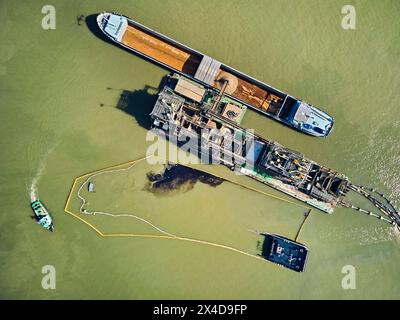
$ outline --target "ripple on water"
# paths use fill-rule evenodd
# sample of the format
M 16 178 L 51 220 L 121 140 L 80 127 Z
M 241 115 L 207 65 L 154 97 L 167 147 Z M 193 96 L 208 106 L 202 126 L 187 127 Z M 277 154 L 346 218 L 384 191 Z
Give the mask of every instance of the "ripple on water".
M 343 226 L 338 227 L 334 227 L 330 228 L 329 232 L 320 232 L 319 236 L 321 240 L 340 242 L 350 242 L 354 244 L 361 245 L 369 245 L 392 241 L 400 242 L 400 233 L 397 228 L 393 227 L 383 226 L 356 226 L 348 228 Z

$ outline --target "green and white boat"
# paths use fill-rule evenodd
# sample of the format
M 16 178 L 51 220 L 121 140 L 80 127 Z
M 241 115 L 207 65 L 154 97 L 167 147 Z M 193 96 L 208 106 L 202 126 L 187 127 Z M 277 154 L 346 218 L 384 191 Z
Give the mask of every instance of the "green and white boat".
M 35 215 L 35 219 L 38 223 L 40 225 L 46 229 L 52 232 L 53 232 L 54 228 L 53 218 L 51 216 L 43 204 L 39 199 L 38 199 L 30 203 L 33 211 Z

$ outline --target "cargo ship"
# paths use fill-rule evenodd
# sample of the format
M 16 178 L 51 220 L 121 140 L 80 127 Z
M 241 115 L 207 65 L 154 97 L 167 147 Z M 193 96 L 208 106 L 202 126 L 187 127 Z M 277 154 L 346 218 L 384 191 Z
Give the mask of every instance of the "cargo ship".
M 264 241 L 262 247 L 262 252 L 260 256 L 267 260 L 297 272 L 304 272 L 307 260 L 309 251 L 306 246 L 300 243 L 291 240 L 285 237 L 273 234 L 267 233 L 261 233 L 264 237 Z
M 31 203 L 31 207 L 35 215 L 34 217 L 38 224 L 42 226 L 44 228 L 52 232 L 54 231 L 54 225 L 53 220 L 51 216 L 43 204 L 39 199 L 37 199 L 32 202 Z
M 133 20 L 120 14 L 104 12 L 97 16 L 97 23 L 102 32 L 110 39 L 121 46 L 166 68 L 189 78 L 205 86 L 219 90 L 223 90 L 225 95 L 269 117 L 301 132 L 318 137 L 325 137 L 332 131 L 334 121 L 331 116 L 312 105 L 253 78 L 200 52 L 188 47 Z
M 400 226 L 400 216 L 390 200 L 372 188 L 367 188 L 353 184 L 346 176 L 307 158 L 303 154 L 289 149 L 276 142 L 264 138 L 241 126 L 241 122 L 247 109 L 246 105 L 220 91 L 202 85 L 179 74 L 175 74 L 168 77 L 164 87 L 160 92 L 150 115 L 154 132 L 199 157 L 204 164 L 215 163 L 222 164 L 242 174 L 246 175 L 320 210 L 327 213 L 332 213 L 337 206 L 348 207 L 395 225 Z M 383 215 L 376 214 L 353 205 L 344 199 L 349 191 L 354 191 L 370 201 Z

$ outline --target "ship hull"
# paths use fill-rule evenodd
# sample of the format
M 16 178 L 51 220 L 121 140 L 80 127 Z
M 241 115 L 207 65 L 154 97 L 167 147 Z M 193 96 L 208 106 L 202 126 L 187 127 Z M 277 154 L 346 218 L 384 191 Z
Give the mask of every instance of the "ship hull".
M 268 233 L 261 233 L 262 236 L 264 236 L 264 241 L 262 246 L 262 250 L 261 257 L 272 262 L 281 266 L 297 272 L 304 272 L 307 262 L 309 253 L 309 249 L 304 245 L 295 241 L 289 239 L 285 237 L 274 234 Z
M 54 224 L 53 219 L 43 204 L 38 198 L 31 203 L 31 207 L 33 211 L 35 220 L 36 220 L 38 224 L 42 226 L 44 228 L 52 232 L 54 231 Z
M 168 141 L 172 141 L 199 157 L 205 163 L 221 163 L 294 198 L 327 213 L 332 213 L 347 191 L 348 180 L 345 176 L 305 158 L 302 154 L 284 147 L 275 142 L 263 138 L 247 130 L 239 124 L 227 119 L 224 111 L 229 103 L 225 102 L 221 105 L 218 93 L 211 89 L 205 90 L 203 86 L 197 84 L 198 88 L 206 98 L 195 102 L 191 93 L 195 91 L 194 87 L 189 93 L 181 90 L 181 87 L 192 87 L 186 83 L 190 80 L 178 75 L 168 77 L 164 89 L 160 92 L 156 103 L 150 115 L 153 120 L 153 129 L 157 135 L 166 135 Z
M 248 169 L 244 167 L 240 169 L 241 173 L 254 179 L 266 185 L 286 194 L 313 207 L 331 215 L 334 211 L 335 207 L 333 204 L 320 201 L 307 195 L 302 192 L 298 191 L 296 188 L 291 185 L 283 183 L 281 180 L 270 177 L 267 178 L 259 176 L 255 171 Z
M 218 85 L 218 77 L 229 77 L 238 83 L 238 87 L 244 90 L 224 93 L 229 97 L 240 102 L 262 114 L 294 129 L 300 132 L 317 137 L 325 137 L 332 131 L 334 119 L 324 112 L 269 85 L 226 65 L 208 57 L 204 54 L 145 26 L 123 15 L 107 13 L 102 13 L 97 16 L 97 22 L 100 29 L 109 39 L 126 49 L 140 56 L 169 70 L 180 74 L 213 89 L 221 89 Z M 296 121 L 294 113 L 289 120 L 280 116 L 290 100 L 296 105 L 293 109 L 300 108 L 300 105 L 306 108 L 306 112 L 311 116 L 308 122 Z M 160 52 L 166 49 L 170 51 L 168 55 L 157 54 L 142 44 L 136 48 L 133 39 L 143 39 L 147 36 L 150 38 L 145 41 L 156 43 L 159 39 Z M 106 17 L 109 16 L 118 17 L 127 21 L 124 25 L 108 30 L 105 24 Z M 207 57 L 210 61 L 207 66 L 203 68 L 210 70 L 214 64 L 214 73 L 213 77 L 204 72 L 200 77 L 200 71 Z M 267 98 L 281 105 L 279 111 L 274 110 L 274 106 L 266 103 Z M 309 124 L 321 123 L 320 128 L 316 128 Z M 244 92 L 251 91 L 251 95 Z M 174 54 L 178 55 L 171 59 Z

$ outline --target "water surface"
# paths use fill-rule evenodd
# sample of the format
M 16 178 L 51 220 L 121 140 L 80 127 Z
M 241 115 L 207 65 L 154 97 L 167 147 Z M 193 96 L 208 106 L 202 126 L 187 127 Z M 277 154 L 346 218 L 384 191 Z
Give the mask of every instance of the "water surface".
M 0 285 L 2 298 L 117 298 L 242 298 L 246 299 L 297 298 L 400 298 L 399 244 L 389 227 L 377 220 L 340 208 L 332 216 L 313 211 L 298 240 L 310 247 L 310 259 L 303 275 L 230 252 L 205 246 L 152 239 L 100 238 L 83 224 L 62 211 L 74 177 L 89 171 L 141 157 L 146 151 L 147 114 L 154 101 L 157 87 L 167 71 L 100 39 L 83 23 L 79 26 L 75 18 L 82 14 L 86 16 L 106 10 L 117 11 L 255 77 L 320 107 L 335 117 L 335 129 L 327 139 L 318 139 L 300 134 L 251 111 L 246 114 L 243 125 L 254 129 L 260 134 L 275 140 L 347 175 L 356 183 L 374 186 L 390 196 L 399 208 L 400 182 L 399 164 L 400 114 L 398 104 L 400 40 L 399 1 L 354 1 L 357 12 L 357 30 L 347 32 L 341 28 L 341 8 L 347 2 L 310 0 L 254 1 L 110 1 L 52 1 L 57 13 L 57 30 L 44 31 L 41 27 L 43 1 L 18 2 L 3 0 L 0 4 L 2 26 L 0 30 L 1 154 L 0 198 L 2 202 L 0 221 Z M 188 192 L 161 199 L 149 194 L 146 199 L 133 197 L 132 208 L 147 215 L 156 212 L 173 228 L 240 247 L 250 248 L 254 244 L 247 235 L 247 229 L 254 226 L 293 237 L 303 218 L 303 210 L 225 183 L 215 188 L 197 183 Z M 30 218 L 29 191 L 35 177 L 39 194 L 55 217 L 56 230 L 53 235 L 40 229 Z M 48 264 L 55 265 L 57 272 L 57 289 L 49 292 L 41 288 L 41 267 Z M 349 263 L 357 269 L 357 290 L 342 290 L 342 267 Z M 129 181 L 143 182 L 150 168 L 144 166 L 135 171 Z M 230 175 L 230 171 L 221 167 L 206 168 L 214 173 Z M 122 202 L 128 209 L 130 202 Z

